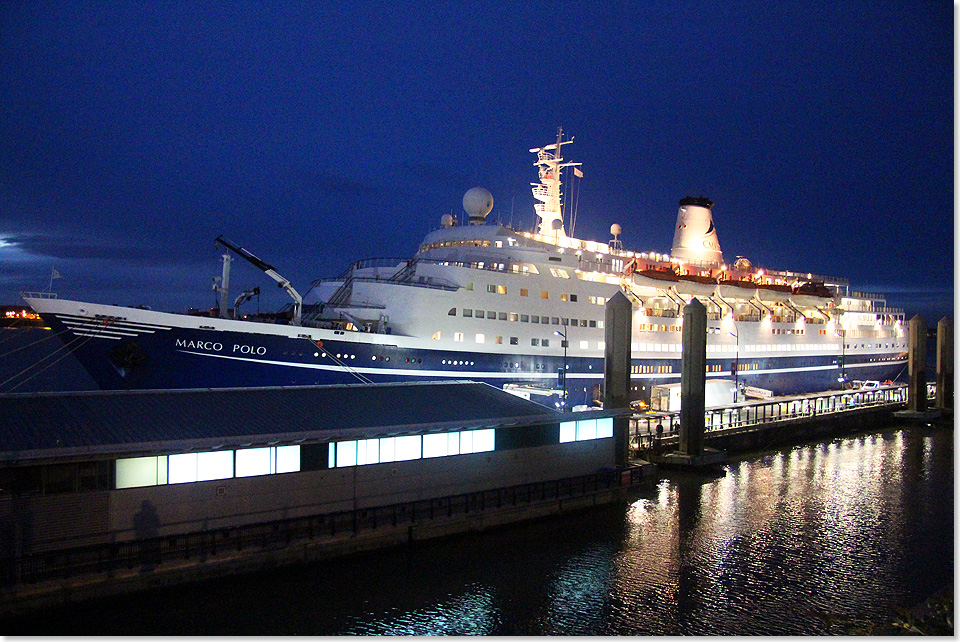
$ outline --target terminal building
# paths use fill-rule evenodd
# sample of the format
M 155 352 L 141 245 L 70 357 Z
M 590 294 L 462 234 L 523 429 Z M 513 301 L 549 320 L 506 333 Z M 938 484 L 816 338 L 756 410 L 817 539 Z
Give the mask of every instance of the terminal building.
M 403 510 L 447 497 L 614 472 L 613 419 L 630 410 L 561 413 L 478 382 L 425 382 L 420 383 L 231 389 L 12 394 L 0 395 L 0 557 L 5 569 L 18 569 L 14 578 L 7 572 L 5 585 L 22 580 L 23 561 L 46 552 L 72 551 L 210 532 L 230 533 L 253 525 L 348 514 L 386 507 Z

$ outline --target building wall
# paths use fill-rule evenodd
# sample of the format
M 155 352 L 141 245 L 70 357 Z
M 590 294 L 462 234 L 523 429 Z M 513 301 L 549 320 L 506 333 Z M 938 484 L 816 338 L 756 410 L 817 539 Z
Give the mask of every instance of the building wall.
M 261 522 L 410 502 L 521 484 L 589 474 L 614 465 L 613 438 L 455 456 L 254 477 L 116 490 L 109 493 L 109 529 L 118 541 L 230 527 Z

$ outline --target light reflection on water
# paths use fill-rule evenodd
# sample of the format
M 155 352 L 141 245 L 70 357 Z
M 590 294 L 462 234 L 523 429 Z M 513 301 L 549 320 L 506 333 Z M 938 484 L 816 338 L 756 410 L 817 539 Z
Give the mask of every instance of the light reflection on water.
M 706 477 L 677 473 L 640 493 L 633 502 L 387 552 L 163 591 L 93 605 L 4 625 L 7 633 L 46 633 L 471 635 L 814 634 L 843 633 L 825 623 L 828 616 L 879 619 L 893 614 L 891 607 L 913 605 L 953 581 L 953 430 L 892 430 L 769 453 L 729 463 L 724 476 Z

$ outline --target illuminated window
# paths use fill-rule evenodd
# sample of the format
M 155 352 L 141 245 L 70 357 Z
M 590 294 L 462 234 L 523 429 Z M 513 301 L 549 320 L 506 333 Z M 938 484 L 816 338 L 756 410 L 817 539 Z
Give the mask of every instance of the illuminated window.
M 604 418 L 602 419 L 593 419 L 577 421 L 563 422 L 560 425 L 560 443 L 567 443 L 575 441 L 580 441 L 607 438 L 613 437 L 613 418 Z
M 274 470 L 272 465 L 271 456 L 271 448 L 265 447 L 263 448 L 255 448 L 243 449 L 236 451 L 236 477 L 244 477 L 271 474 Z
M 335 459 L 336 467 L 340 467 L 353 466 L 357 465 L 357 441 L 336 442 L 335 449 Z
M 197 453 L 189 453 L 185 454 L 172 455 L 168 457 L 168 482 L 171 484 L 193 482 L 197 481 Z
M 116 461 L 116 485 L 117 489 L 151 486 L 167 483 L 167 456 L 150 456 L 143 457 L 120 459 Z
M 455 332 L 453 338 L 455 342 L 462 342 L 465 335 L 461 332 Z
M 483 333 L 479 333 L 475 335 L 475 341 L 476 343 L 481 344 L 485 343 L 485 336 Z

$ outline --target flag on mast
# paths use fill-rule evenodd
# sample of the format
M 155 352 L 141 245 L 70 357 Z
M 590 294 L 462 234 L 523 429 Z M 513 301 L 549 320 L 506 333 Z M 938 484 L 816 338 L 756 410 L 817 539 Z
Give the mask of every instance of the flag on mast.
M 575 167 L 574 166 L 573 171 L 575 176 L 578 177 L 582 178 L 583 177 L 583 173 L 579 168 Z
M 51 274 L 50 281 L 48 287 L 48 292 L 52 292 L 52 286 L 54 279 L 62 278 L 62 277 L 55 267 L 51 267 Z

